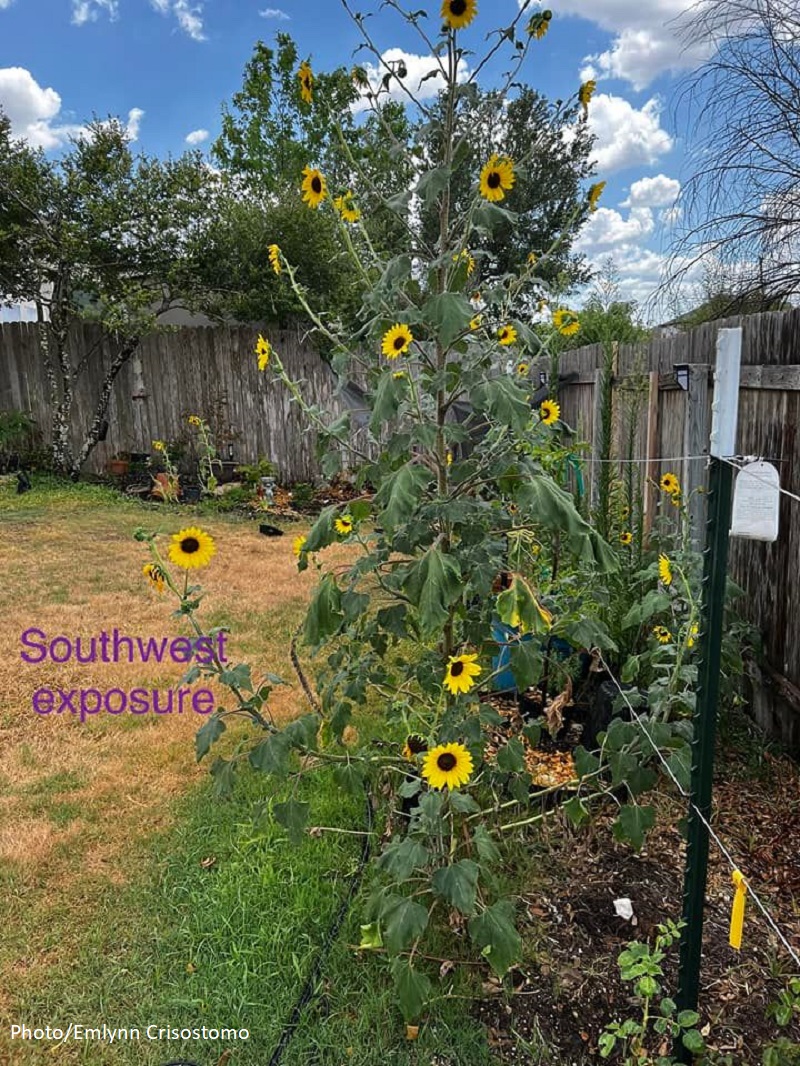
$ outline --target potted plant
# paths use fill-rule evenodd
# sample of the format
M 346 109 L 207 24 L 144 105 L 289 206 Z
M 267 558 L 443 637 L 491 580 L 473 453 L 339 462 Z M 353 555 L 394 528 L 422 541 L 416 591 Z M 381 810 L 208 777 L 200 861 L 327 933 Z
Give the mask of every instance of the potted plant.
M 123 477 L 128 474 L 130 466 L 130 456 L 128 452 L 117 452 L 109 462 L 109 471 L 112 476 Z

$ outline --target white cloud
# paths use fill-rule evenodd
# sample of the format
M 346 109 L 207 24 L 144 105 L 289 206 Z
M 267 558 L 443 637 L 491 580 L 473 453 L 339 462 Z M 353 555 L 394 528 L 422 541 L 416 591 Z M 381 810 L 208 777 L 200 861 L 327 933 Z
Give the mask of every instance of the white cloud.
M 290 16 L 282 10 L 278 8 L 268 8 L 259 12 L 260 16 L 267 19 L 286 20 L 290 19 Z
M 96 21 L 101 11 L 106 11 L 111 20 L 115 20 L 118 15 L 118 5 L 117 0 L 72 0 L 72 24 L 80 26 L 92 21 Z
M 630 210 L 627 220 L 619 211 L 600 207 L 593 213 L 583 227 L 576 242 L 576 250 L 590 256 L 607 254 L 617 248 L 629 245 L 640 247 L 642 242 L 653 234 L 655 226 L 653 212 L 649 207 L 637 207 Z
M 140 108 L 131 108 L 128 114 L 128 119 L 125 128 L 129 138 L 133 141 L 137 140 L 139 135 L 141 120 L 144 116 L 145 112 Z
M 590 128 L 597 138 L 592 155 L 603 175 L 637 165 L 652 165 L 663 155 L 671 150 L 674 142 L 670 134 L 660 125 L 660 105 L 657 98 L 652 98 L 639 110 L 624 98 L 607 94 L 599 94 L 593 99 L 589 113 Z
M 186 143 L 192 145 L 196 145 L 201 143 L 208 139 L 209 135 L 209 131 L 201 128 L 188 133 L 185 139 Z
M 0 0 L 0 10 L 4 9 L 9 7 L 14 0 Z
M 205 37 L 202 16 L 202 4 L 197 3 L 193 4 L 188 0 L 151 0 L 151 4 L 156 11 L 163 15 L 173 14 L 182 30 L 195 41 L 205 41 Z
M 439 61 L 435 56 L 413 54 L 398 48 L 391 48 L 382 53 L 382 60 L 387 66 L 369 63 L 363 65 L 373 92 L 377 91 L 388 71 L 387 67 L 395 67 L 402 62 L 406 69 L 406 74 L 402 81 L 409 92 L 405 91 L 396 77 L 392 78 L 387 92 L 381 91 L 381 102 L 390 99 L 402 102 L 410 102 L 408 92 L 416 99 L 422 101 L 435 98 L 441 90 L 443 83 L 441 76 L 430 78 L 423 82 L 424 77 L 439 68 Z M 469 66 L 463 58 L 458 63 L 457 78 L 459 82 L 464 82 L 469 76 Z M 364 110 L 369 105 L 365 97 L 355 105 L 354 111 Z
M 83 127 L 71 125 L 55 126 L 51 124 L 61 110 L 61 96 L 52 88 L 42 88 L 29 71 L 20 67 L 0 68 L 0 105 L 10 120 L 12 135 L 16 138 L 24 139 L 34 147 L 48 150 L 58 147 L 66 141 L 67 137 L 80 131 Z
M 681 186 L 680 181 L 670 178 L 663 174 L 643 178 L 631 184 L 628 198 L 619 206 L 628 207 L 672 207 L 680 194 Z

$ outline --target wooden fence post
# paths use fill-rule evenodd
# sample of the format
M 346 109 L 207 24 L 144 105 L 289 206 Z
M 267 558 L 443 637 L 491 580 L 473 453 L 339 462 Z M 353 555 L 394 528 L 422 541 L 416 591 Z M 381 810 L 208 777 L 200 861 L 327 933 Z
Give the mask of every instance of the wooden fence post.
M 659 388 L 660 376 L 658 370 L 649 372 L 646 456 L 647 460 L 646 473 L 643 540 L 646 546 L 652 528 L 657 502 L 658 465 L 657 461 L 659 448 Z
M 683 452 L 684 457 L 707 456 L 710 427 L 709 422 L 710 401 L 709 396 L 709 378 L 710 366 L 706 364 L 690 364 L 686 400 Z M 682 487 L 687 503 L 691 527 L 691 538 L 693 546 L 698 550 L 702 547 L 704 535 L 706 508 L 707 463 L 704 459 L 684 458 Z

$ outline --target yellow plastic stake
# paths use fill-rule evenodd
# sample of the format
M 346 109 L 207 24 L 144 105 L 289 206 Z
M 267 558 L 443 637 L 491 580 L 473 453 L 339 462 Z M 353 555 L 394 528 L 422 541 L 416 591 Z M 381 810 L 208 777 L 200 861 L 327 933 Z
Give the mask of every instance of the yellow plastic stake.
M 731 947 L 737 950 L 741 950 L 745 908 L 745 901 L 747 890 L 747 885 L 742 874 L 739 870 L 733 870 L 732 880 L 735 887 L 735 892 L 732 909 L 729 940 Z

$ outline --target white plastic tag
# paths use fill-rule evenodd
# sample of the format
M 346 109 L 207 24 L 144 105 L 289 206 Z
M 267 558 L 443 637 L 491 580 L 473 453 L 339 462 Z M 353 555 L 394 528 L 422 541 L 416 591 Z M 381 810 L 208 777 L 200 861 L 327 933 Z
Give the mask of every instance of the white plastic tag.
M 736 477 L 730 535 L 767 542 L 777 541 L 779 526 L 780 492 L 780 479 L 777 469 L 767 462 L 753 462 L 742 468 Z

